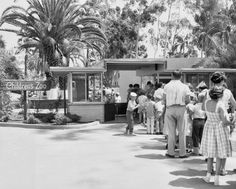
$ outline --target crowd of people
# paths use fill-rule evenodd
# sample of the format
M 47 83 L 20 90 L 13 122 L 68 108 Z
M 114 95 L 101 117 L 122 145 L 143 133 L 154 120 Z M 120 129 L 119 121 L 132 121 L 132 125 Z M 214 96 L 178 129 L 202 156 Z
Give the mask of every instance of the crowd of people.
M 211 175 L 215 173 L 214 181 L 214 185 L 220 185 L 220 175 L 223 176 L 228 173 L 225 169 L 226 159 L 232 155 L 232 151 L 230 141 L 230 135 L 233 131 L 236 119 L 234 114 L 236 107 L 236 102 L 232 93 L 226 86 L 227 79 L 224 73 L 220 72 L 213 73 L 210 78 L 213 85 L 210 89 L 203 81 L 194 89 L 190 83 L 183 83 L 181 80 L 182 75 L 179 70 L 175 70 L 172 74 L 172 80 L 166 84 L 160 83 L 153 84 L 148 80 L 146 90 L 140 89 L 139 84 L 129 85 L 128 94 L 127 98 L 128 102 L 126 115 L 127 119 L 127 125 L 125 133 L 133 136 L 134 116 L 138 115 L 139 123 L 143 125 L 147 130 L 147 134 L 165 134 L 167 141 L 167 151 L 166 156 L 169 158 L 176 158 L 176 150 L 178 147 L 179 153 L 179 158 L 186 158 L 190 155 L 199 156 L 205 156 L 207 163 L 207 173 L 203 180 L 210 183 Z M 213 167 L 213 159 L 216 158 L 216 168 Z

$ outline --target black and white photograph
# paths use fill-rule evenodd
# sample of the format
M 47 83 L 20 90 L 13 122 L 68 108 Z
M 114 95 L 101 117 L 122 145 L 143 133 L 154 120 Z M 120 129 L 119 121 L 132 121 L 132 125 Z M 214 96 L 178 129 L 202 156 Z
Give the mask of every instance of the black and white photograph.
M 236 0 L 0 0 L 0 189 L 182 189 L 236 189 L 236 30 Z

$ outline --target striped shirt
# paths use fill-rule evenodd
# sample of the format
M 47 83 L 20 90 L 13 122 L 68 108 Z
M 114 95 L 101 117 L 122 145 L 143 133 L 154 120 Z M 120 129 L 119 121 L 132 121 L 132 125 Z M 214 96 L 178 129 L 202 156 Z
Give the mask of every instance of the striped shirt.
M 185 105 L 186 98 L 191 92 L 188 86 L 180 81 L 181 80 L 171 80 L 169 83 L 164 86 L 164 92 L 166 100 L 166 106 L 168 107 L 174 105 Z

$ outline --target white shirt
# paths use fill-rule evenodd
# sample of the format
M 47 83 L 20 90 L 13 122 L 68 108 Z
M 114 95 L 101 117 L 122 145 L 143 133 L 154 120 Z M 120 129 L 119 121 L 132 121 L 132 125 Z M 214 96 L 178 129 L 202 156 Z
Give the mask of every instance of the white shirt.
M 188 96 L 191 92 L 188 86 L 180 81 L 181 80 L 171 80 L 169 83 L 164 86 L 164 93 L 166 96 L 166 106 L 179 105 L 185 105 L 185 100 L 187 95 Z
M 155 103 L 155 110 L 158 112 L 163 112 L 164 108 L 164 104 L 163 106 L 162 101 L 159 101 Z
M 157 88 L 159 89 L 155 90 L 154 95 L 154 99 L 159 96 L 162 98 L 160 99 L 163 99 L 164 89 L 162 88 Z
M 192 110 L 193 113 L 193 118 L 197 118 L 204 119 L 206 118 L 206 114 L 205 111 L 202 110 L 202 103 L 195 103 L 197 104 L 190 106 L 192 105 L 188 106 L 191 112 Z
M 134 101 L 130 100 L 129 101 L 127 107 L 128 112 L 129 111 L 133 111 L 135 108 L 137 104 L 135 100 Z

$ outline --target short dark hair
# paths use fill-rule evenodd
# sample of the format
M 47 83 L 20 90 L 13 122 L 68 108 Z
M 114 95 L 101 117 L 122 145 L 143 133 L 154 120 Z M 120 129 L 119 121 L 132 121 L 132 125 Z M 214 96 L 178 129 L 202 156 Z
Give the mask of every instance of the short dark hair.
M 163 83 L 161 82 L 160 82 L 156 84 L 156 87 L 157 89 L 162 87 Z
M 152 85 L 152 83 L 153 82 L 149 81 L 148 80 L 147 85 Z
M 140 88 L 140 85 L 136 83 L 132 86 L 135 88 Z
M 182 75 L 182 72 L 181 71 L 177 69 L 178 70 L 173 71 L 173 73 L 172 74 L 175 79 L 180 79 Z
M 133 84 L 129 84 L 129 88 L 133 87 Z
M 147 94 L 147 97 L 148 99 L 152 99 L 153 96 L 151 94 Z

